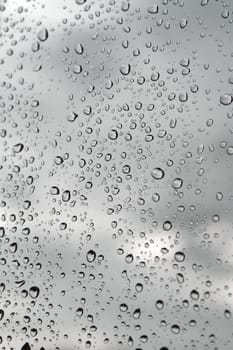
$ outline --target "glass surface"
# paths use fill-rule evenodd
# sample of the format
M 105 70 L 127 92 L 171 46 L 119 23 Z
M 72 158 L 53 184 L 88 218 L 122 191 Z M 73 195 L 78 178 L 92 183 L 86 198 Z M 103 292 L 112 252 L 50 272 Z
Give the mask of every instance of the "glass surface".
M 0 7 L 0 299 L 0 349 L 6 350 L 233 350 L 232 290 L 233 286 L 233 68 L 233 2 L 216 0 L 130 0 L 0 0 Z

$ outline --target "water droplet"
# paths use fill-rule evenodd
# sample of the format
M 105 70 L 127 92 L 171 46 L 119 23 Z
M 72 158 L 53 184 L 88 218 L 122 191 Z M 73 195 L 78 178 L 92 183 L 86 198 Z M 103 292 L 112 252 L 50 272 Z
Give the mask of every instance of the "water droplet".
M 227 94 L 225 94 L 221 96 L 220 99 L 220 103 L 223 105 L 230 105 L 233 101 L 233 95 Z
M 35 299 L 39 296 L 40 290 L 37 286 L 32 286 L 31 288 L 30 286 L 29 293 L 30 297 L 34 299 Z
M 199 299 L 199 292 L 196 290 L 192 290 L 190 293 L 190 295 L 191 299 L 196 301 L 197 300 Z
M 159 8 L 158 5 L 154 5 L 152 6 L 151 6 L 147 8 L 147 12 L 150 14 L 154 14 L 158 13 Z
M 86 255 L 86 258 L 89 263 L 91 263 L 95 261 L 96 257 L 96 252 L 93 250 L 89 250 Z
M 175 253 L 174 258 L 176 262 L 180 262 L 179 263 L 184 261 L 185 259 L 185 254 L 183 252 L 179 251 Z
M 160 201 L 160 195 L 157 193 L 153 193 L 152 198 L 152 200 L 156 203 Z
M 179 24 L 181 29 L 183 29 L 187 26 L 188 22 L 189 21 L 185 18 L 183 18 L 181 19 Z
M 180 332 L 180 327 L 177 325 L 175 324 L 171 326 L 171 332 L 174 334 L 179 334 Z
M 159 311 L 163 309 L 164 308 L 164 304 L 163 300 L 157 300 L 155 305 L 157 310 L 159 310 Z
M 121 312 L 125 312 L 129 309 L 128 308 L 127 304 L 123 303 L 121 304 L 120 304 L 119 308 Z
M 228 146 L 226 150 L 227 154 L 231 156 L 232 154 L 233 156 L 233 146 Z
M 164 231 L 168 231 L 172 229 L 172 223 L 171 222 L 167 220 L 167 222 L 166 220 L 163 224 L 163 227 Z
M 125 259 L 126 263 L 132 263 L 134 259 L 134 258 L 132 254 L 127 254 L 129 255 L 126 255 Z
M 0 322 L 4 317 L 4 310 L 2 309 L 0 309 Z
M 108 138 L 111 140 L 116 140 L 118 138 L 118 134 L 117 130 L 113 129 L 112 130 L 108 132 Z
M 139 319 L 141 316 L 141 310 L 142 309 L 138 308 L 134 310 L 133 314 L 133 318 L 135 319 Z
M 77 311 L 75 313 L 78 317 L 82 317 L 84 312 L 83 308 L 79 308 L 75 310 Z
M 209 2 L 209 0 L 201 0 L 201 6 L 206 6 Z
M 135 286 L 135 290 L 139 293 L 141 293 L 143 290 L 143 284 L 139 283 L 138 282 Z
M 224 311 L 224 314 L 225 318 L 229 320 L 230 318 L 231 320 L 231 315 L 232 317 L 231 312 L 231 311 L 227 309 Z
M 75 1 L 77 5 L 81 5 L 85 4 L 87 0 L 75 0 Z
M 153 179 L 157 180 L 161 180 L 164 176 L 165 175 L 164 170 L 158 167 L 156 168 L 155 168 L 151 171 L 151 175 L 153 178 Z
M 216 197 L 217 200 L 220 201 L 223 199 L 223 195 L 222 192 L 217 192 Z
M 17 143 L 19 144 L 15 144 L 13 147 L 13 152 L 18 153 L 19 153 L 24 149 L 24 145 L 21 143 Z
M 62 194 L 62 199 L 65 203 L 66 202 L 70 201 L 71 195 L 69 190 L 65 190 Z
M 180 189 L 182 187 L 183 183 L 183 179 L 179 178 L 177 178 L 173 180 L 172 183 L 172 187 L 175 189 Z
M 82 44 L 81 43 L 77 43 L 74 49 L 76 54 L 82 55 L 84 51 L 84 48 Z
M 80 74 L 82 71 L 82 66 L 78 64 L 75 64 L 73 67 L 73 73 L 76 74 Z
M 28 342 L 24 344 L 21 348 L 21 350 L 31 350 L 31 347 Z
M 67 120 L 67 121 L 72 122 L 73 122 L 78 118 L 78 114 L 74 112 L 72 112 L 72 113 L 68 115 Z
M 43 28 L 38 32 L 37 37 L 38 39 L 43 42 L 47 40 L 48 38 L 48 30 L 45 28 Z
M 121 74 L 125 76 L 129 74 L 131 70 L 131 68 L 130 64 L 123 64 L 125 65 L 121 65 L 120 70 Z
M 52 186 L 50 189 L 50 194 L 53 195 L 58 195 L 60 192 L 59 188 L 56 186 Z

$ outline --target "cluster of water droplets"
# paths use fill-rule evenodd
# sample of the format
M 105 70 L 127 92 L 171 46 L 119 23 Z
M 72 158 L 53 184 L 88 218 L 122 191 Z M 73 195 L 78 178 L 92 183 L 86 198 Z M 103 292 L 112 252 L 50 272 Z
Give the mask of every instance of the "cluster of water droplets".
M 171 0 L 147 1 L 85 0 L 18 1 L 3 0 L 0 5 L 0 145 L 1 149 L 0 170 L 0 302 L 1 350 L 124 349 L 143 350 L 211 349 L 216 350 L 232 350 L 233 343 L 232 294 L 232 244 L 233 94 L 232 37 L 233 3 L 215 0 Z

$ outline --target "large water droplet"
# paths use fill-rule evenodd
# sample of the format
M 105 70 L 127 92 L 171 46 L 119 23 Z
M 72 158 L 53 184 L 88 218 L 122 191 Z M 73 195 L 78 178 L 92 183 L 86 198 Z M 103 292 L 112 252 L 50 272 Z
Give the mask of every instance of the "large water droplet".
M 120 70 L 121 74 L 125 76 L 129 74 L 131 70 L 131 68 L 130 64 L 123 64 L 125 65 L 121 65 Z
M 38 32 L 37 37 L 38 39 L 43 42 L 44 40 L 45 42 L 48 38 L 48 30 L 45 28 L 43 28 Z
M 29 290 L 29 295 L 32 296 L 30 297 L 34 299 L 38 297 L 40 292 L 40 289 L 36 286 L 32 286 Z
M 151 175 L 155 180 L 161 180 L 164 176 L 165 175 L 164 170 L 158 167 L 157 167 L 153 169 L 152 168 Z
M 233 101 L 233 95 L 229 94 L 225 94 L 221 96 L 220 99 L 220 103 L 223 105 L 230 105 Z
M 89 263 L 91 263 L 95 261 L 96 257 L 96 252 L 93 250 L 89 250 L 86 255 L 86 258 Z

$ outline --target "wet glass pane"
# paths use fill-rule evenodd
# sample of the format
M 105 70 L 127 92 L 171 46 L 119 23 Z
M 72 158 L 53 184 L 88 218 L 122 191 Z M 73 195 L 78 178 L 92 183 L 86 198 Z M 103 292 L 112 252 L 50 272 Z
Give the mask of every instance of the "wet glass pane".
M 233 123 L 233 48 L 232 44 L 233 2 L 216 0 L 21 0 L 1 0 L 0 5 L 0 310 L 0 348 L 4 350 L 233 350 L 233 289 Z

